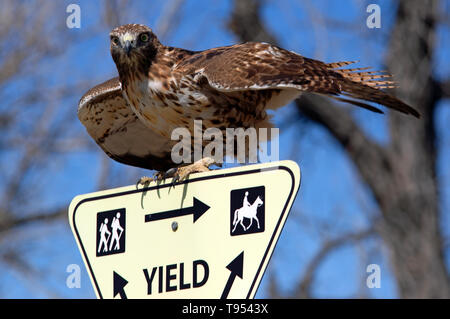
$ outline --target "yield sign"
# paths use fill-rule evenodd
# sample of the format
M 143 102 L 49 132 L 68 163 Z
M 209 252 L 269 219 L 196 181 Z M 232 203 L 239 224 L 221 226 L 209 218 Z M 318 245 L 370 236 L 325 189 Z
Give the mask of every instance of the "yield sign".
M 73 199 L 69 209 L 69 221 L 98 298 L 253 298 L 259 285 L 300 185 L 300 172 L 296 163 L 291 161 L 277 162 L 217 170 L 205 173 L 191 175 L 189 179 L 173 187 L 170 180 L 158 184 L 154 182 L 144 189 L 131 186 L 78 196 Z

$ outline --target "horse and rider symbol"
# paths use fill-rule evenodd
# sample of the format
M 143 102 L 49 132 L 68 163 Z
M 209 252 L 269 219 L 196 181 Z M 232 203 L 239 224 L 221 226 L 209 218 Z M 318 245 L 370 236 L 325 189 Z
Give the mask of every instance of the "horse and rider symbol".
M 264 185 L 250 188 L 235 190 L 231 191 L 230 218 L 230 235 L 233 236 L 253 233 L 262 232 L 264 231 L 265 223 L 265 205 L 264 207 L 265 189 Z
M 96 255 L 99 256 L 111 255 L 112 254 L 121 253 L 125 251 L 125 208 L 110 211 L 102 212 L 97 213 L 97 236 Z

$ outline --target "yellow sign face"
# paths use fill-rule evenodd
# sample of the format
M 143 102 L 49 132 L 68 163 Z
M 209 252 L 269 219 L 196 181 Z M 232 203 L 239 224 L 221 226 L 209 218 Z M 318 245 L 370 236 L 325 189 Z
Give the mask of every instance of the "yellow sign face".
M 173 187 L 170 180 L 158 184 L 154 182 L 145 188 L 131 186 L 77 196 L 73 200 L 69 209 L 69 221 L 98 298 L 253 298 L 256 292 L 297 193 L 300 183 L 300 169 L 292 160 L 218 170 L 191 175 L 189 179 Z

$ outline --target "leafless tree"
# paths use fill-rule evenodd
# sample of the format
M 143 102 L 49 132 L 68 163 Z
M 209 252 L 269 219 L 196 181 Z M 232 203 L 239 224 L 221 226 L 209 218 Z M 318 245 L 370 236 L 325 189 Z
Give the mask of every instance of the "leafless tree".
M 58 297 L 57 293 L 35 280 L 44 274 L 33 266 L 23 255 L 24 250 L 33 250 L 32 240 L 19 231 L 66 218 L 68 203 L 49 205 L 37 204 L 55 166 L 64 167 L 68 157 L 77 152 L 95 152 L 100 159 L 99 169 L 93 188 L 100 189 L 120 185 L 138 177 L 139 170 L 122 167 L 116 171 L 117 166 L 98 149 L 81 127 L 76 118 L 76 102 L 85 90 L 103 80 L 89 75 L 80 80 L 52 79 L 54 62 L 64 60 L 75 42 L 100 35 L 107 38 L 107 30 L 119 24 L 137 21 L 144 13 L 135 8 L 137 2 L 126 0 L 103 0 L 98 22 L 81 32 L 69 32 L 65 24 L 65 4 L 57 1 L 23 1 L 3 0 L 0 12 L 0 208 L 0 266 L 14 272 L 31 290 L 41 292 L 46 296 Z M 400 297 L 450 297 L 449 286 L 443 256 L 443 245 L 439 227 L 439 194 L 436 178 L 436 135 L 433 119 L 438 101 L 450 95 L 450 80 L 440 82 L 433 77 L 432 68 L 435 36 L 437 25 L 444 22 L 438 11 L 439 1 L 402 0 L 398 2 L 396 21 L 390 33 L 390 44 L 386 64 L 401 85 L 396 94 L 420 110 L 423 119 L 406 119 L 400 115 L 388 114 L 390 141 L 389 145 L 380 145 L 367 136 L 347 109 L 335 106 L 326 100 L 306 95 L 296 103 L 300 116 L 326 129 L 342 147 L 357 169 L 362 181 L 367 184 L 378 205 L 380 213 L 368 228 L 355 230 L 332 237 L 324 237 L 321 247 L 313 258 L 306 263 L 304 274 L 291 297 L 314 297 L 311 292 L 318 267 L 328 255 L 338 247 L 351 243 L 357 243 L 374 236 L 381 237 L 390 253 L 390 260 L 397 282 Z M 255 41 L 278 42 L 261 18 L 261 9 L 264 3 L 256 0 L 235 0 L 228 26 L 241 41 Z M 154 29 L 162 39 L 167 39 L 176 31 L 179 20 L 184 1 L 173 0 L 164 4 Z M 275 297 L 283 296 L 278 287 L 277 277 L 273 276 L 270 281 L 270 294 Z M 338 21 L 326 21 L 352 31 L 354 24 Z M 319 25 L 315 33 L 318 42 L 324 34 Z M 190 39 L 199 37 L 191 33 Z M 323 19 L 318 19 L 317 24 L 323 23 Z
M 444 257 L 443 241 L 439 225 L 440 216 L 439 195 L 436 174 L 436 136 L 434 118 L 437 103 L 443 98 L 448 97 L 448 80 L 442 84 L 433 77 L 433 61 L 440 4 L 439 0 L 400 0 L 397 4 L 395 23 L 391 31 L 386 65 L 401 85 L 395 94 L 418 109 L 422 115 L 420 121 L 392 113 L 388 114 L 390 142 L 384 146 L 369 138 L 348 110 L 332 105 L 328 100 L 304 94 L 296 103 L 299 114 L 326 129 L 342 147 L 355 166 L 363 182 L 368 186 L 380 209 L 380 218 L 374 229 L 355 234 L 345 234 L 341 237 L 327 242 L 311 262 L 305 276 L 293 296 L 300 297 L 309 296 L 306 292 L 309 288 L 312 274 L 318 263 L 327 252 L 349 240 L 354 240 L 375 230 L 389 250 L 389 258 L 397 284 L 399 296 L 405 298 L 450 298 L 450 287 Z M 261 17 L 262 2 L 254 0 L 235 0 L 228 26 L 241 41 L 264 41 L 277 44 L 277 40 L 264 23 Z

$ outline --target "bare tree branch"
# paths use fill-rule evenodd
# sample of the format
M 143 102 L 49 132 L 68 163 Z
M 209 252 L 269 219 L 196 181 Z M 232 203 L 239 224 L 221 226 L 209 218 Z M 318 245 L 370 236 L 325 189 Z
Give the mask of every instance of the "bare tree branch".
M 320 265 L 324 261 L 327 256 L 336 249 L 348 244 L 360 241 L 369 237 L 375 234 L 374 229 L 370 228 L 358 232 L 346 233 L 335 238 L 328 240 L 321 244 L 320 248 L 316 254 L 312 258 L 308 263 L 306 267 L 303 275 L 301 280 L 297 286 L 296 290 L 293 295 L 296 298 L 312 298 L 311 290 L 313 285 L 315 276 Z
M 8 232 L 31 223 L 38 222 L 50 222 L 58 219 L 67 217 L 67 208 L 65 207 L 63 208 L 59 208 L 53 211 L 48 211 L 35 214 L 29 216 L 19 217 L 16 216 L 8 218 L 3 218 L 6 216 L 14 216 L 10 213 L 0 212 L 0 214 L 4 217 L 0 219 L 0 236 L 4 236 Z
M 450 79 L 446 79 L 446 80 L 439 83 L 438 85 L 440 89 L 440 96 L 443 98 L 450 98 Z

